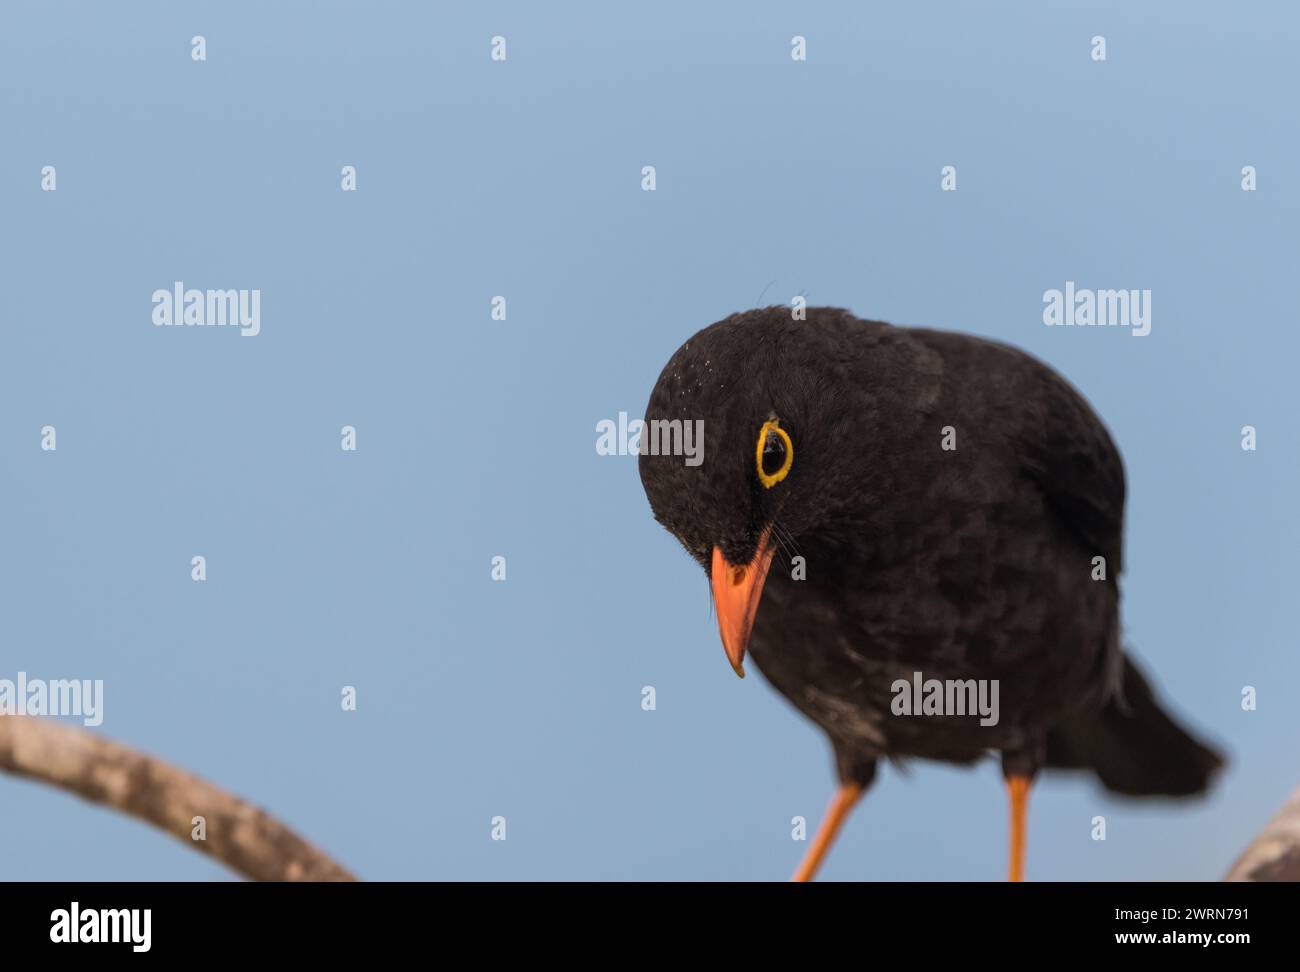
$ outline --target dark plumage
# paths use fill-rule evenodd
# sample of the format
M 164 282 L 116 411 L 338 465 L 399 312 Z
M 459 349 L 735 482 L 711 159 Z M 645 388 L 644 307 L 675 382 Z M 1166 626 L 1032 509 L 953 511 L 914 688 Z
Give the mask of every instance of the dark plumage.
M 1042 765 L 1091 770 L 1111 789 L 1132 795 L 1182 795 L 1202 792 L 1221 759 L 1170 721 L 1120 644 L 1119 601 L 1125 480 L 1122 461 L 1105 428 L 1085 400 L 1052 369 L 1014 348 L 975 337 L 860 320 L 840 309 L 809 308 L 806 321 L 793 321 L 789 308 L 775 307 L 731 316 L 697 333 L 672 356 L 650 396 L 645 419 L 704 420 L 704 462 L 690 467 L 678 456 L 641 454 L 640 475 L 654 515 L 719 582 L 720 566 L 757 569 L 764 530 L 777 547 L 747 640 L 739 629 L 731 633 L 777 690 L 828 733 L 843 781 L 868 785 L 878 759 L 917 757 L 967 764 L 991 752 L 1001 753 L 1008 774 L 1029 777 Z M 891 686 L 918 671 L 926 678 L 998 680 L 1000 717 L 996 726 L 979 726 L 978 716 L 893 716 Z M 790 437 L 794 459 L 784 480 L 765 488 L 755 467 L 758 430 L 773 417 Z M 806 558 L 806 580 L 792 580 L 790 560 L 796 554 Z M 1093 580 L 1095 556 L 1105 558 L 1105 580 Z M 941 448 L 946 426 L 955 433 L 955 451 Z

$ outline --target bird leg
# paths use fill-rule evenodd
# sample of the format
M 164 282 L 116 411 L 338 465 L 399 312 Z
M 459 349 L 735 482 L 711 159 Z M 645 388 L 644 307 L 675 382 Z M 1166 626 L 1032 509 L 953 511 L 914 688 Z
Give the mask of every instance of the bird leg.
M 864 787 L 855 783 L 842 783 L 831 803 L 827 813 L 818 830 L 812 844 L 791 880 L 795 882 L 807 882 L 812 880 L 849 813 L 864 791 Z
M 1008 881 L 1021 883 L 1024 878 L 1027 805 L 1032 778 L 1028 775 L 1007 775 L 1006 783 L 1011 803 L 1010 858 Z

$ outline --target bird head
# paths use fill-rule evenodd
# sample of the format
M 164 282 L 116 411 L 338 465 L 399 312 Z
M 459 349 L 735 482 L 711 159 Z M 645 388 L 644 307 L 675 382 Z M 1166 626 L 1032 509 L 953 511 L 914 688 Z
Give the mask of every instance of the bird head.
M 734 670 L 743 677 L 743 660 L 768 575 L 779 545 L 816 531 L 834 513 L 843 492 L 843 454 L 850 446 L 849 421 L 852 391 L 829 341 L 840 319 L 856 320 L 844 311 L 809 308 L 807 320 L 793 321 L 789 308 L 775 307 L 734 315 L 704 329 L 684 343 L 665 366 L 650 396 L 639 451 L 640 478 L 656 519 L 672 533 L 709 574 L 724 649 Z M 699 458 L 684 457 L 665 447 L 690 422 L 702 440 Z

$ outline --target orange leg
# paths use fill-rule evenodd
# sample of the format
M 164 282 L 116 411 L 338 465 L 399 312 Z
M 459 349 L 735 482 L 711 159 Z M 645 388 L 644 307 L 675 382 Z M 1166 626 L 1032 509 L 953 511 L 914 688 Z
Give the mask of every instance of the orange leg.
M 828 812 L 803 860 L 791 881 L 806 882 L 812 880 L 849 813 L 863 793 L 863 788 L 856 784 L 845 783 L 841 785 L 830 805 Z
M 1012 775 L 1007 777 L 1006 782 L 1011 801 L 1011 824 L 1009 882 L 1020 882 L 1024 880 L 1027 804 L 1032 777 L 1021 775 Z

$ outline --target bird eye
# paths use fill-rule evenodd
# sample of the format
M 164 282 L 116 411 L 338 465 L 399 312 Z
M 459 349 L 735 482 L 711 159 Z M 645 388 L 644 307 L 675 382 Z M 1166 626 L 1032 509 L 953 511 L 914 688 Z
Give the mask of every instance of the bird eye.
M 793 458 L 793 446 L 790 438 L 786 431 L 780 428 L 778 420 L 774 418 L 764 423 L 760 431 L 756 447 L 756 466 L 759 479 L 765 488 L 771 488 L 784 479 L 792 466 Z

